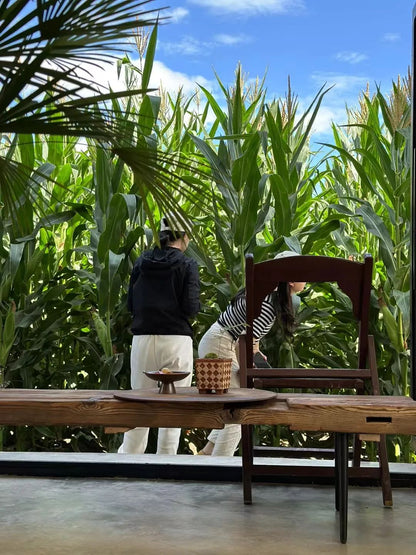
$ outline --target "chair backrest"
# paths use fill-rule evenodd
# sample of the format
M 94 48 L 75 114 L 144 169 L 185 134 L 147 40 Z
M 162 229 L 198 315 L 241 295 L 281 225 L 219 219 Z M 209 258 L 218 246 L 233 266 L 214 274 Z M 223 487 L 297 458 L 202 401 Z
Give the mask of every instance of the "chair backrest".
M 245 272 L 246 276 L 246 346 L 246 364 L 249 369 L 253 366 L 253 352 L 252 347 L 253 339 L 252 328 L 254 319 L 259 316 L 263 299 L 276 288 L 279 282 L 336 282 L 340 288 L 351 300 L 353 313 L 359 324 L 358 353 L 358 368 L 365 368 L 368 350 L 368 325 L 372 276 L 373 260 L 370 255 L 365 255 L 363 263 L 333 257 L 304 255 L 281 258 L 258 263 L 254 263 L 253 254 L 247 254 Z

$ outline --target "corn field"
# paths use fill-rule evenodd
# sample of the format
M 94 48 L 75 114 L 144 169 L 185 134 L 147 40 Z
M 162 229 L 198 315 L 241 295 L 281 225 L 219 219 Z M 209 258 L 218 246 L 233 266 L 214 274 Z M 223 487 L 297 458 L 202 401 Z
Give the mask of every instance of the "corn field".
M 22 62 L 27 71 L 17 75 L 6 67 L 0 70 L 0 235 L 0 387 L 27 388 L 129 388 L 130 317 L 125 306 L 130 271 L 137 256 L 152 245 L 162 211 L 174 208 L 193 226 L 189 252 L 200 264 L 202 310 L 194 323 L 195 350 L 199 339 L 243 283 L 245 253 L 252 252 L 257 262 L 269 258 L 282 250 L 359 259 L 369 252 L 375 259 L 370 328 L 376 340 L 379 374 L 384 394 L 409 395 L 409 373 L 410 103 L 410 76 L 396 78 L 389 93 L 363 91 L 354 109 L 348 109 L 348 126 L 332 125 L 332 140 L 318 148 L 311 143 L 313 125 L 327 90 L 323 87 L 302 114 L 289 84 L 285 98 L 267 99 L 265 83 L 246 84 L 240 65 L 228 85 L 217 79 L 221 97 L 199 86 L 194 98 L 147 90 L 157 41 L 157 25 L 146 39 L 140 66 L 135 66 L 127 55 L 120 56 L 119 66 L 128 84 L 125 94 L 94 92 L 90 98 L 71 102 L 55 86 L 59 76 L 51 72 L 40 82 L 30 75 L 31 59 Z M 336 288 L 307 289 L 301 295 L 297 332 L 292 339 L 275 340 L 277 329 L 262 344 L 272 363 L 289 366 L 310 363 L 317 366 L 354 364 L 355 346 L 349 337 L 354 324 L 345 315 L 345 299 Z M 101 429 L 8 427 L 3 429 L 3 450 L 116 451 L 121 437 L 105 435 Z M 258 427 L 257 434 L 259 443 L 305 445 L 324 440 L 271 427 Z M 389 460 L 409 462 L 415 458 L 409 437 L 390 437 Z M 11 56 L 7 35 L 13 15 L 6 7 L 0 32 L 0 60 Z M 180 450 L 190 453 L 190 444 L 202 447 L 205 431 L 185 430 Z M 3 3 L 11 8 L 19 3 L 13 1 Z M 38 95 L 30 91 L 36 85 Z

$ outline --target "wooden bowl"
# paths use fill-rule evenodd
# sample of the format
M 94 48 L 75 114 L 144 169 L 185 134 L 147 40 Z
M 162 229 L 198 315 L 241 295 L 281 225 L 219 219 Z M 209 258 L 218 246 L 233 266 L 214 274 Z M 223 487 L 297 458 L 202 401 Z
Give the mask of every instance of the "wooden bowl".
M 188 376 L 191 372 L 185 372 L 173 371 L 169 373 L 162 373 L 159 371 L 153 371 L 149 372 L 144 372 L 146 376 L 155 381 L 159 382 L 159 393 L 166 394 L 172 394 L 176 393 L 174 382 L 183 379 Z

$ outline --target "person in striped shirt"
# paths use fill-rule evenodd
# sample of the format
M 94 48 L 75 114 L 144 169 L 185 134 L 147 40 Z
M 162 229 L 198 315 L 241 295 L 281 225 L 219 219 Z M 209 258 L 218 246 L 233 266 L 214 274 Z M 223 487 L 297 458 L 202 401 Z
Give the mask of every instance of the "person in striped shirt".
M 239 367 L 237 357 L 237 339 L 245 331 L 246 312 L 245 291 L 241 290 L 232 300 L 225 310 L 201 338 L 198 348 L 198 355 L 201 359 L 209 353 L 216 353 L 219 358 L 232 358 L 231 387 L 240 387 L 238 371 Z M 254 353 L 259 352 L 265 360 L 266 357 L 259 350 L 259 340 L 268 333 L 278 318 L 285 334 L 292 335 L 295 327 L 295 313 L 300 303 L 300 298 L 295 294 L 303 290 L 305 282 L 281 282 L 276 290 L 264 299 L 260 314 L 253 322 Z M 241 437 L 241 425 L 230 424 L 219 430 L 212 430 L 208 437 L 208 442 L 197 455 L 233 456 Z M 278 254 L 275 258 L 298 255 L 289 250 Z

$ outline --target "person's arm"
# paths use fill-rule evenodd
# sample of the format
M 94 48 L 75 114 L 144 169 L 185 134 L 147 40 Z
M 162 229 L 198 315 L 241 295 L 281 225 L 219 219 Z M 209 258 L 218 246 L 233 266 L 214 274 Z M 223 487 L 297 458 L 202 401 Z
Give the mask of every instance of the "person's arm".
M 197 262 L 191 259 L 189 262 L 185 276 L 182 300 L 182 309 L 185 315 L 190 318 L 196 315 L 200 309 L 200 284 L 198 268 Z

